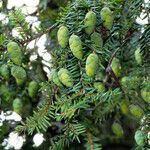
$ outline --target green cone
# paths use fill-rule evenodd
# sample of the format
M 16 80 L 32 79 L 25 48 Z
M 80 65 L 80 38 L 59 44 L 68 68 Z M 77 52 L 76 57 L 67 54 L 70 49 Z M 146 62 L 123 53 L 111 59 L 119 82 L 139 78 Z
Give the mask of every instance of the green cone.
M 141 65 L 143 60 L 141 50 L 139 47 L 135 52 L 135 59 L 138 65 Z
M 26 79 L 27 75 L 26 76 L 26 72 L 22 67 L 18 66 L 13 66 L 11 69 L 11 75 L 15 78 L 18 85 L 22 85 Z
M 0 67 L 0 74 L 4 79 L 8 80 L 10 77 L 10 73 L 8 65 L 4 64 Z
M 23 107 L 23 103 L 22 103 L 21 99 L 17 98 L 13 101 L 13 109 L 16 113 L 21 114 Z
M 63 26 L 61 26 L 58 31 L 57 34 L 58 42 L 61 47 L 64 48 L 68 45 L 69 37 L 69 31 L 67 27 Z
M 127 115 L 129 111 L 128 106 L 128 104 L 126 100 L 123 100 L 121 103 L 120 107 L 121 111 L 124 115 Z
M 37 95 L 39 88 L 39 84 L 35 81 L 31 81 L 29 84 L 28 89 L 28 93 L 30 97 L 35 97 Z
M 129 108 L 130 111 L 133 116 L 137 118 L 141 118 L 143 116 L 144 112 L 142 108 L 137 105 L 130 105 Z
M 95 81 L 94 86 L 98 93 L 99 92 L 104 92 L 106 89 L 103 83 L 97 82 L 96 83 Z
M 103 46 L 103 42 L 102 38 L 100 34 L 96 32 L 95 32 L 91 35 L 91 39 L 92 45 L 95 49 L 99 49 L 99 51 L 101 51 Z
M 139 87 L 141 83 L 141 78 L 140 78 L 136 76 L 128 76 L 130 77 L 126 76 L 121 79 L 121 84 L 124 88 L 129 89 L 135 89 L 139 88 Z
M 13 100 L 14 93 L 13 92 L 10 88 L 11 87 L 9 87 L 4 84 L 0 85 L 0 96 L 2 100 L 2 101 L 11 102 L 9 101 Z
M 99 59 L 97 55 L 98 54 L 92 54 L 94 53 L 90 54 L 87 58 L 86 63 L 86 74 L 90 77 L 94 77 L 98 66 Z
M 19 46 L 16 42 L 10 42 L 7 44 L 7 48 L 9 56 L 13 63 L 18 64 L 16 65 L 21 65 L 22 61 L 22 59 L 23 55 L 21 50 Z
M 148 103 L 150 103 L 150 82 L 148 82 L 146 86 L 141 90 L 141 95 L 144 101 Z
M 92 11 L 90 11 L 86 14 L 84 22 L 85 28 L 85 32 L 90 35 L 94 30 L 96 25 L 96 14 Z
M 83 55 L 82 44 L 81 39 L 76 35 L 74 34 L 73 33 L 69 39 L 69 42 L 70 48 L 74 56 L 79 59 L 82 59 Z
M 52 70 L 51 77 L 52 77 L 52 81 L 59 87 L 62 87 L 63 86 L 58 77 L 58 74 L 56 70 L 54 70 L 56 69 Z
M 67 69 L 61 68 L 58 73 L 59 80 L 67 87 L 72 87 L 73 85 L 73 80 L 70 73 Z
M 117 77 L 120 77 L 121 73 L 121 65 L 119 59 L 118 59 L 114 57 L 112 61 L 112 62 L 111 66 L 114 73 Z
M 101 17 L 102 21 L 103 19 L 103 24 L 105 28 L 110 30 L 111 29 L 113 25 L 113 21 L 114 19 L 113 15 L 111 11 L 108 7 L 104 7 L 101 11 L 100 13 Z
M 112 130 L 115 135 L 119 137 L 121 137 L 125 134 L 124 133 L 122 126 L 118 123 L 113 123 L 111 129 L 112 127 Z

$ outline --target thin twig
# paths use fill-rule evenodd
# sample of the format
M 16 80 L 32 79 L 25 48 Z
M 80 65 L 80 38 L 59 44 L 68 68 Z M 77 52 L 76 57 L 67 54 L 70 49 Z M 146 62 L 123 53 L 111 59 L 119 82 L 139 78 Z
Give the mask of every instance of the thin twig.
M 112 76 L 114 78 L 116 85 L 116 86 L 120 86 L 121 88 L 119 81 L 119 80 L 114 73 L 111 66 L 113 60 L 117 53 L 120 49 L 121 48 L 119 48 L 115 50 L 112 54 L 107 67 L 106 70 L 107 76 Z M 123 43 L 119 46 L 122 47 L 123 47 L 130 38 L 132 34 L 129 36 L 124 36 L 127 38 L 125 38 Z

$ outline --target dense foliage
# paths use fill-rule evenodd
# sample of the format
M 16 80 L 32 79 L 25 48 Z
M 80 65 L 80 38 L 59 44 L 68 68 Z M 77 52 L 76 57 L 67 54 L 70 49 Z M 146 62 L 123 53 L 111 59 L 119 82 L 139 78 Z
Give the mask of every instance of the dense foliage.
M 46 140 L 38 149 L 45 148 L 51 150 L 77 149 L 98 150 L 110 148 L 146 150 L 150 148 L 150 117 L 150 24 L 140 25 L 135 22 L 137 18 L 144 9 L 146 18 L 149 14 L 149 10 L 150 6 L 143 5 L 145 1 L 139 0 L 110 0 L 106 1 L 100 0 L 75 0 L 62 9 L 59 15 L 52 26 L 46 20 L 46 10 L 42 10 L 40 15 L 42 22 L 42 27 L 37 30 L 37 34 L 34 34 L 25 19 L 23 14 L 18 10 L 13 10 L 9 15 L 10 22 L 6 28 L 1 23 L 0 38 L 0 94 L 1 102 L 0 109 L 5 111 L 8 110 L 13 110 L 22 116 L 23 120 L 21 124 L 15 123 L 17 133 L 27 135 L 27 140 L 23 148 L 31 148 L 29 145 L 32 133 L 40 132 L 45 135 Z M 42 59 L 38 54 L 36 47 L 32 50 L 27 49 L 27 43 L 45 33 L 50 33 L 52 44 L 48 48 L 52 58 L 50 64 L 52 65 L 51 69 L 51 75 L 47 77 L 43 69 Z M 7 122 L 1 128 L 0 140 L 2 141 L 14 127 Z M 13 38 L 10 32 L 13 27 L 19 27 L 19 31 L 21 35 L 22 39 Z M 29 59 L 32 54 L 37 54 L 37 59 L 33 61 Z

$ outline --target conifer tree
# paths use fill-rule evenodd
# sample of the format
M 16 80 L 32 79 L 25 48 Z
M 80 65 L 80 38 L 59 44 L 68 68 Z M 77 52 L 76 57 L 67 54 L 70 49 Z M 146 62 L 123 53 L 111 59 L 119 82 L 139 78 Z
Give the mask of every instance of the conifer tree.
M 145 17 L 149 17 L 149 10 L 150 6 L 144 5 L 144 0 L 74 0 L 67 5 L 64 9 L 60 11 L 58 18 L 55 21 L 54 25 L 38 30 L 36 34 L 32 32 L 30 27 L 25 20 L 25 16 L 18 10 L 14 10 L 9 14 L 10 24 L 5 28 L 1 23 L 0 36 L 0 96 L 1 102 L 0 109 L 5 111 L 12 110 L 21 115 L 24 121 L 16 124 L 15 129 L 20 135 L 25 134 L 27 139 L 24 145 L 24 149 L 32 149 L 29 145 L 32 134 L 39 132 L 44 134 L 46 141 L 38 149 L 61 150 L 72 150 L 79 149 L 96 150 L 107 149 L 110 144 L 115 149 L 118 145 L 122 148 L 140 150 L 146 150 L 150 148 L 150 51 L 150 19 L 147 24 L 141 25 L 136 22 L 137 17 L 144 11 Z M 43 69 L 42 59 L 39 55 L 36 60 L 31 62 L 29 58 L 33 53 L 37 53 L 36 48 L 32 51 L 27 50 L 27 44 L 31 41 L 39 37 L 45 33 L 49 33 L 55 46 L 48 48 L 52 58 L 50 64 L 52 65 L 51 69 L 51 75 L 47 77 Z M 0 141 L 11 132 L 11 126 L 6 122 L 7 130 L 4 126 L 0 127 Z M 18 27 L 22 38 L 18 39 L 11 36 L 9 31 L 14 27 Z

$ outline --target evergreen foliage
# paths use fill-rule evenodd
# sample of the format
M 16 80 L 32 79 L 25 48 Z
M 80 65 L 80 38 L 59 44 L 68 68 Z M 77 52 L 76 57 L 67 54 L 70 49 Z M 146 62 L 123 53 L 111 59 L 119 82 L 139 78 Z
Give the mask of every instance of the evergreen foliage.
M 148 133 L 150 129 L 150 68 L 150 24 L 140 25 L 136 23 L 136 19 L 144 8 L 146 11 L 146 18 L 149 14 L 147 12 L 150 7 L 146 7 L 143 0 L 110 0 L 106 1 L 100 0 L 75 0 L 67 5 L 60 13 L 54 25 L 45 30 L 42 28 L 37 30 L 37 34 L 32 33 L 29 25 L 25 20 L 25 16 L 18 10 L 13 10 L 10 14 L 10 25 L 7 27 L 10 31 L 14 26 L 18 28 L 22 38 L 16 39 L 6 32 L 2 32 L 4 27 L 1 24 L 0 37 L 0 95 L 1 103 L 0 108 L 4 111 L 15 108 L 16 112 L 20 113 L 23 118 L 22 124 L 17 125 L 16 130 L 19 134 L 26 134 L 27 138 L 37 132 L 43 133 L 48 138 L 47 142 L 50 150 L 61 150 L 68 149 L 75 150 L 76 148 L 73 144 L 81 146 L 77 149 L 98 150 L 104 149 L 109 144 L 117 144 L 118 142 L 124 145 L 137 150 L 146 150 L 150 148 Z M 44 33 L 51 32 L 53 28 L 58 28 L 53 40 L 56 45 L 49 51 L 52 57 L 51 63 L 54 70 L 51 72 L 51 76 L 48 80 L 43 69 L 43 65 L 39 56 L 35 62 L 30 62 L 29 58 L 33 51 L 27 51 L 26 47 L 29 41 L 39 37 Z M 19 49 L 19 54 L 12 54 L 16 56 L 15 61 L 11 58 L 9 49 L 13 52 Z M 7 130 L 5 134 L 0 134 L 0 140 L 11 131 Z M 29 88 L 34 81 L 33 89 Z M 136 140 L 131 144 L 131 138 Z M 12 44 L 11 48 L 8 48 Z

